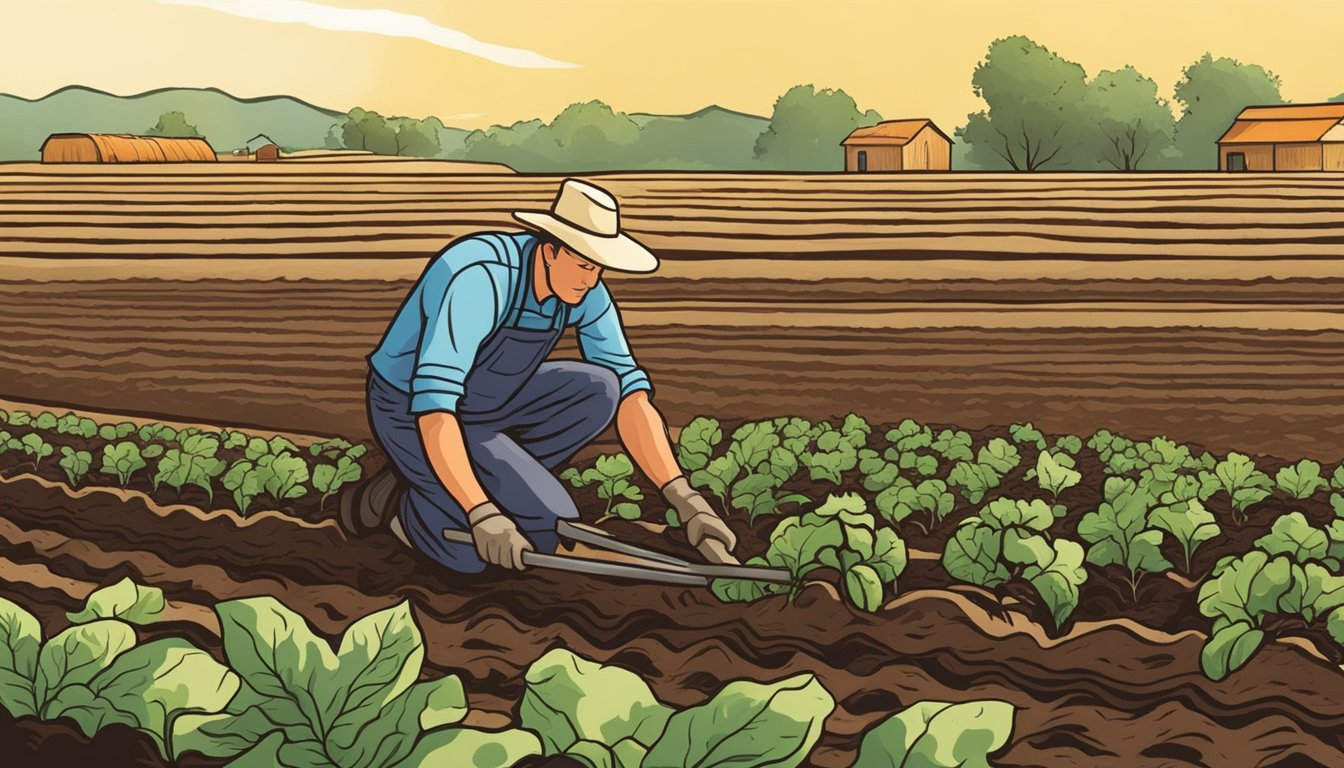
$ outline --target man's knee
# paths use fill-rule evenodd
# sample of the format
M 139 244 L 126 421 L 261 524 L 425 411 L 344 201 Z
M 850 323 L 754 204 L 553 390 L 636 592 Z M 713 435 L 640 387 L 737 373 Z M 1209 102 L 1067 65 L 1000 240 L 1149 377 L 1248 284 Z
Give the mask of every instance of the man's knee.
M 585 368 L 584 390 L 588 392 L 595 412 L 600 414 L 606 413 L 608 422 L 615 413 L 620 397 L 620 387 L 619 378 L 615 372 L 605 366 L 595 365 L 590 365 Z

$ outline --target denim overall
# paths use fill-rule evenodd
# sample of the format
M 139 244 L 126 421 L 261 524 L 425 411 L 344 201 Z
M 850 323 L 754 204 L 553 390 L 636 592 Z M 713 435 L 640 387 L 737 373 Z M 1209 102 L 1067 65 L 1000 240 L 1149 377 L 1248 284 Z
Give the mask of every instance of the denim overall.
M 519 327 L 525 292 L 532 290 L 534 247 L 503 323 L 482 345 L 465 380 L 457 414 L 473 469 L 488 497 L 516 523 L 538 552 L 554 552 L 557 544 L 556 525 L 559 519 L 577 519 L 578 513 L 570 493 L 553 472 L 611 424 L 619 399 L 619 382 L 614 370 L 580 360 L 544 361 L 564 332 L 571 307 L 559 301 L 559 315 L 545 331 Z M 474 573 L 485 568 L 473 546 L 446 541 L 442 530 L 469 531 L 466 514 L 438 480 L 423 449 L 415 417 L 408 412 L 411 395 L 397 389 L 371 368 L 368 383 L 368 407 L 374 436 L 409 489 L 401 503 L 400 520 L 412 545 L 439 563 L 459 572 Z

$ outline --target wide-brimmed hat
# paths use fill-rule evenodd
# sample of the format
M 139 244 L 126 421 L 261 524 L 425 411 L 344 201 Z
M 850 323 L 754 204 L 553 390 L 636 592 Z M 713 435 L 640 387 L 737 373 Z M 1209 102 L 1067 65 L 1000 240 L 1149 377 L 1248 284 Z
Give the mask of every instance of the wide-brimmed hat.
M 531 228 L 553 235 L 567 247 L 603 267 L 622 272 L 651 272 L 657 269 L 659 261 L 646 247 L 620 231 L 618 206 L 614 197 L 601 188 L 578 179 L 566 179 L 562 183 L 549 212 L 521 211 L 513 214 L 516 219 Z

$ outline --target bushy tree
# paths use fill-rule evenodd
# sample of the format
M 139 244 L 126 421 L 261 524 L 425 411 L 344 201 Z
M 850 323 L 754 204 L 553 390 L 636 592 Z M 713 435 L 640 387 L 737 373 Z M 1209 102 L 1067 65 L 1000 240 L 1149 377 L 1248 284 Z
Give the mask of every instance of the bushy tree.
M 204 138 L 196 126 L 187 123 L 184 113 L 180 111 L 171 111 L 162 114 L 155 126 L 146 130 L 145 135 L 165 137 L 198 138 Z
M 971 145 L 969 158 L 984 168 L 1010 168 L 1023 171 L 1082 169 L 1096 166 L 1093 124 L 1084 67 L 1061 57 L 1024 36 L 1013 36 L 991 42 L 986 58 L 978 64 L 972 78 L 972 91 L 986 102 L 988 109 L 969 115 L 967 125 L 957 132 L 959 138 Z
M 437 118 L 417 119 L 405 117 L 384 117 L 378 113 L 357 107 L 350 110 L 345 121 L 333 127 L 329 132 L 326 143 L 328 148 L 342 148 L 368 151 L 378 154 L 421 157 L 433 157 L 440 152 L 438 129 L 443 125 Z
M 625 113 L 615 111 L 599 100 L 569 105 L 549 123 L 533 120 L 475 131 L 466 137 L 465 151 L 467 160 L 505 163 L 519 171 L 610 170 L 631 167 L 641 128 Z
M 1157 84 L 1129 65 L 1119 70 L 1099 72 L 1090 84 L 1090 99 L 1098 135 L 1094 137 L 1096 155 L 1110 168 L 1127 172 L 1155 166 L 1173 142 L 1175 121 L 1168 102 L 1157 97 Z
M 860 112 L 855 101 L 842 90 L 823 89 L 819 91 L 810 84 L 792 87 L 776 101 L 769 125 L 756 141 L 754 155 L 765 167 L 780 170 L 819 171 L 839 171 L 844 169 L 844 154 L 840 142 L 856 128 L 874 125 L 883 119 L 875 110 Z
M 1175 127 L 1175 141 L 1184 168 L 1213 169 L 1218 167 L 1217 140 L 1230 126 L 1237 114 L 1247 106 L 1283 104 L 1279 78 L 1258 65 L 1245 65 L 1232 58 L 1214 58 L 1208 53 L 1184 69 L 1182 78 L 1175 87 L 1175 98 L 1182 108 L 1182 114 Z

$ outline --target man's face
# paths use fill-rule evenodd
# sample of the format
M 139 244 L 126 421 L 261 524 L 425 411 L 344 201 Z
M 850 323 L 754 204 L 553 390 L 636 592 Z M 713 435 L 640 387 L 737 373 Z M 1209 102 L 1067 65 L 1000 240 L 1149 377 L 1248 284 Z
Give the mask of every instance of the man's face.
M 551 288 L 559 299 L 568 304 L 577 305 L 598 282 L 603 272 L 602 267 L 563 246 L 559 246 L 547 255 Z

